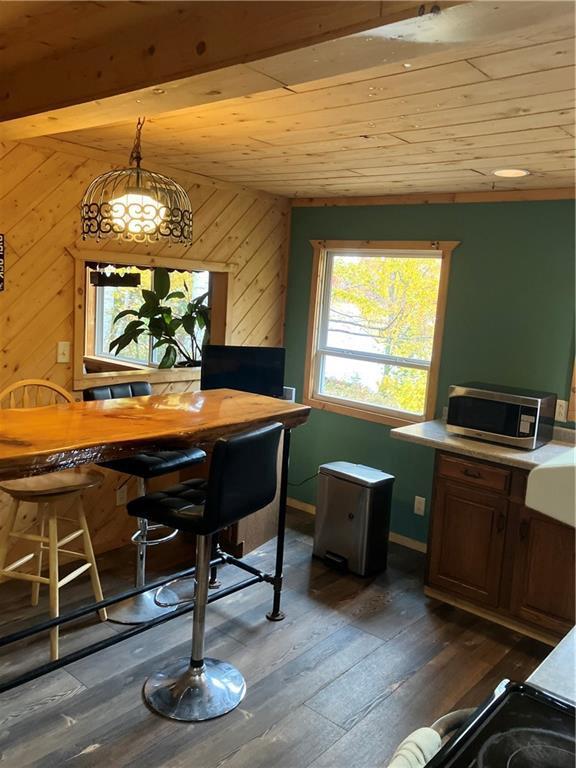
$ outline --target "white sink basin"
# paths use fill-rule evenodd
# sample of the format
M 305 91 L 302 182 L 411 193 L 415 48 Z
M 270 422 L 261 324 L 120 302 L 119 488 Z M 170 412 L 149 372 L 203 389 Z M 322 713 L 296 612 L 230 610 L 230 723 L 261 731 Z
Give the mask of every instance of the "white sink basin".
M 526 497 L 526 505 L 561 522 L 576 527 L 576 447 L 571 447 L 555 458 L 544 463 L 531 471 L 528 478 Z

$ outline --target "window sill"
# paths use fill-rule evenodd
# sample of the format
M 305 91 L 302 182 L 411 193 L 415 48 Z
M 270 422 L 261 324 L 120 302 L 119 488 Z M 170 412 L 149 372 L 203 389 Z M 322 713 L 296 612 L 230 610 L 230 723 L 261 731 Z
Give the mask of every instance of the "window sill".
M 148 372 L 153 369 L 149 366 L 116 358 L 112 358 L 103 356 L 89 355 L 85 355 L 83 360 L 85 371 L 85 375 L 90 375 L 96 373 L 122 373 L 134 371 L 141 371 Z M 93 370 L 86 370 L 87 366 L 93 367 Z
M 137 370 L 121 371 L 114 371 L 86 374 L 74 378 L 73 386 L 74 390 L 83 390 L 93 386 L 120 383 L 126 383 L 136 380 L 144 380 L 149 382 L 153 385 L 177 382 L 191 382 L 200 381 L 201 370 L 199 366 L 192 368 L 177 368 L 163 369 L 141 368 Z
M 416 416 L 410 417 L 403 414 L 396 416 L 388 412 L 380 412 L 351 405 L 324 400 L 313 397 L 303 397 L 303 403 L 315 409 L 339 414 L 386 425 L 393 427 L 407 426 L 425 421 L 425 416 L 420 417 Z

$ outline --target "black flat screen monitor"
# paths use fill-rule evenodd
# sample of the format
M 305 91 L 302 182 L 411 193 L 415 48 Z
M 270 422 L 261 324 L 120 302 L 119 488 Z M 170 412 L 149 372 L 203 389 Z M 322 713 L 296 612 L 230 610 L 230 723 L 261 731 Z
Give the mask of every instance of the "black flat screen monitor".
M 284 381 L 285 349 L 279 348 L 216 345 L 206 345 L 202 351 L 201 389 L 229 388 L 274 397 L 282 397 Z

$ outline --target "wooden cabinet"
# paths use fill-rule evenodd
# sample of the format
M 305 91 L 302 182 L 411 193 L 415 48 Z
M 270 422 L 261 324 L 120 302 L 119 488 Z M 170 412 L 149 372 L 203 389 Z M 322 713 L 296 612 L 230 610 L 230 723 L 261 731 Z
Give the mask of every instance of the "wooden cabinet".
M 427 593 L 465 607 L 541 637 L 565 634 L 574 623 L 574 533 L 572 529 L 524 506 L 527 471 L 440 453 L 437 457 L 434 495 L 428 549 Z
M 574 624 L 574 608 L 575 600 L 574 571 L 575 551 L 574 532 L 566 526 L 526 507 L 520 507 L 517 511 L 514 522 L 514 552 L 510 607 L 513 614 L 523 620 L 540 625 L 556 632 L 563 633 Z
M 429 579 L 431 583 L 482 604 L 493 606 L 498 604 L 507 515 L 507 500 L 494 494 L 442 479 L 437 483 L 434 513 L 434 523 L 430 543 Z

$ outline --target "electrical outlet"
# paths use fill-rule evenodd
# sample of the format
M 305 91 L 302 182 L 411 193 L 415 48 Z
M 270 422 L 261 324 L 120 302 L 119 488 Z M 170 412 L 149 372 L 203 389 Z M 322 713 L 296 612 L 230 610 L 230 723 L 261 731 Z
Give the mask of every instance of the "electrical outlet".
M 124 506 L 127 504 L 128 498 L 127 490 L 127 486 L 128 485 L 124 484 L 116 490 L 116 506 Z
M 70 342 L 66 341 L 60 341 L 57 345 L 57 363 L 70 363 Z
M 443 406 L 442 411 L 442 420 L 445 421 L 447 420 L 448 411 L 448 407 L 447 406 Z
M 418 496 L 414 496 L 414 514 L 421 516 L 425 516 L 426 500 L 424 497 Z
M 557 400 L 556 407 L 555 416 L 555 420 L 561 422 L 566 422 L 567 420 L 568 402 L 564 400 Z

